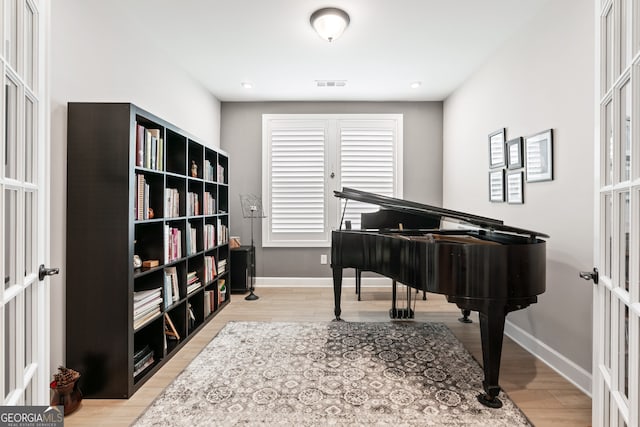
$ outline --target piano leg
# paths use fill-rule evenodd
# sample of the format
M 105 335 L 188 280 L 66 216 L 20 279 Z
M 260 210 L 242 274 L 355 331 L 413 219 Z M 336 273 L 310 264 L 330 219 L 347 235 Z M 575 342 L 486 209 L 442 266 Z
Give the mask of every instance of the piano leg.
M 342 277 L 343 269 L 335 267 L 331 270 L 333 270 L 333 276 L 334 298 L 334 307 L 335 321 L 339 321 L 341 320 L 340 316 L 341 312 L 341 299 L 342 281 Z
M 459 318 L 458 320 L 463 323 L 473 323 L 473 322 L 469 317 L 471 311 L 467 309 L 462 309 L 461 312 L 463 317 Z
M 362 273 L 360 269 L 356 269 L 355 272 L 355 282 L 356 292 L 359 302 L 361 299 L 361 273 Z
M 484 377 L 483 386 L 485 393 L 477 396 L 478 401 L 484 405 L 493 408 L 498 408 L 502 407 L 502 403 L 498 397 L 500 391 L 500 387 L 498 383 L 505 321 L 505 307 L 501 304 L 493 303 L 488 303 L 485 312 L 479 312 L 482 345 Z

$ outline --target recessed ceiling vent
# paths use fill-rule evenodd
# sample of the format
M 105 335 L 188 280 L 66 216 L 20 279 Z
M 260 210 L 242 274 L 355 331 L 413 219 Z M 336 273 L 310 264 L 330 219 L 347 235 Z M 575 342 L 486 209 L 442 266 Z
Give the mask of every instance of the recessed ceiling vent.
M 346 86 L 347 81 L 345 80 L 316 80 L 316 83 L 317 87 L 342 87 Z

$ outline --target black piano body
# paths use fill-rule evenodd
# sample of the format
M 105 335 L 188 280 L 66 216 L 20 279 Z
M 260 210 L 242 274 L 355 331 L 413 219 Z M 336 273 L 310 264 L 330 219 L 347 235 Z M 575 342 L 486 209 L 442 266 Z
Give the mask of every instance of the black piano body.
M 501 407 L 498 384 L 505 318 L 509 312 L 522 309 L 537 301 L 537 296 L 545 292 L 546 266 L 546 242 L 540 237 L 549 237 L 542 233 L 506 226 L 501 221 L 351 189 L 345 188 L 340 192 L 335 192 L 337 197 L 375 204 L 396 211 L 442 219 L 464 224 L 464 228 L 446 229 L 412 229 L 371 231 L 365 230 L 337 230 L 332 233 L 332 263 L 336 320 L 340 320 L 341 310 L 340 306 L 343 268 L 350 268 L 375 272 L 418 290 L 446 295 L 448 301 L 455 304 L 463 311 L 478 311 L 480 322 L 484 376 L 483 386 L 485 393 L 478 396 L 479 402 L 491 407 Z

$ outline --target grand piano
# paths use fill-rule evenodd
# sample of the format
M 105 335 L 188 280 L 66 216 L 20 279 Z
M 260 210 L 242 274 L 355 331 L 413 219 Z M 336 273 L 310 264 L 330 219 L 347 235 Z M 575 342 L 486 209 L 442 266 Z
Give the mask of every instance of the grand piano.
M 402 215 L 412 218 L 423 216 L 428 224 L 448 224 L 448 227 L 424 228 L 401 227 L 376 230 L 343 230 L 341 220 L 340 228 L 332 232 L 331 264 L 333 279 L 336 320 L 341 320 L 341 297 L 343 269 L 352 267 L 358 271 L 372 271 L 417 290 L 446 295 L 447 301 L 455 304 L 465 313 L 476 310 L 479 314 L 484 369 L 483 392 L 478 395 L 478 400 L 485 406 L 498 408 L 503 405 L 498 397 L 500 387 L 498 383 L 505 319 L 509 312 L 523 309 L 537 302 L 537 296 L 545 292 L 546 260 L 546 242 L 540 238 L 550 237 L 542 233 L 504 225 L 502 221 L 344 187 L 341 191 L 334 191 L 336 197 L 373 204 L 394 212 L 402 221 Z

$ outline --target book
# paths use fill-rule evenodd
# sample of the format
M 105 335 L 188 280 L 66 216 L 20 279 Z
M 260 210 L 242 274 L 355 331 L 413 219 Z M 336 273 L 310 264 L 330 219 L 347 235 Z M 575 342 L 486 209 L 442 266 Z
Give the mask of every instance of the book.
M 164 313 L 165 323 L 165 334 L 171 339 L 180 340 L 180 336 L 171 319 L 168 313 Z

